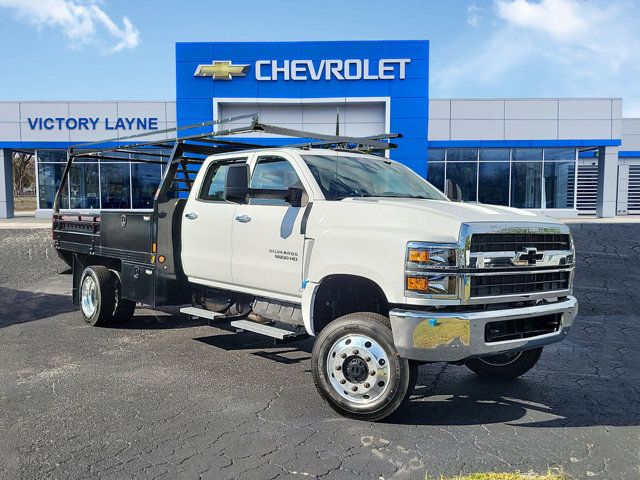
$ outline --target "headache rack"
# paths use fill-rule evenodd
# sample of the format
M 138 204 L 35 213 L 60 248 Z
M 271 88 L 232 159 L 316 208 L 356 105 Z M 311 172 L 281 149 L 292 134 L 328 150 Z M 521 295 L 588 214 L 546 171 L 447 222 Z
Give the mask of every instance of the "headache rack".
M 254 113 L 175 128 L 161 130 L 77 145 L 68 148 L 66 164 L 59 187 L 54 198 L 53 211 L 54 215 L 60 212 L 60 197 L 67 187 L 69 174 L 74 161 L 92 160 L 111 161 L 129 161 L 139 163 L 161 164 L 166 167 L 164 175 L 154 199 L 156 203 L 161 199 L 186 197 L 190 191 L 200 167 L 207 157 L 211 155 L 237 151 L 284 147 L 307 149 L 312 148 L 326 148 L 343 151 L 347 150 L 360 153 L 380 154 L 397 146 L 388 140 L 401 137 L 401 134 L 382 134 L 365 137 L 354 137 L 339 135 L 331 135 L 292 129 L 259 122 L 258 114 Z M 260 132 L 280 137 L 281 138 L 257 139 L 253 142 L 236 136 Z M 176 135 L 171 138 L 145 141 L 145 137 L 171 135 Z M 246 124 L 229 128 L 221 128 L 227 125 L 236 125 L 242 122 Z

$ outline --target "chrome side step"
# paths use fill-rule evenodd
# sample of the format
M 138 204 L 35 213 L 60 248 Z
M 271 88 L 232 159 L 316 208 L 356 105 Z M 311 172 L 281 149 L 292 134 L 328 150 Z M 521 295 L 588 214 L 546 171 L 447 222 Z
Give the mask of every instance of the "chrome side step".
M 203 309 L 191 306 L 192 307 L 184 307 L 180 309 L 180 312 L 190 316 L 194 318 L 207 318 L 205 319 L 213 320 L 219 317 L 224 317 L 224 314 Z
M 248 331 L 280 340 L 289 339 L 301 336 L 306 336 L 306 332 L 302 331 L 298 331 L 262 324 L 247 320 L 238 320 L 230 322 L 230 326 L 235 327 L 239 332 L 244 331 Z

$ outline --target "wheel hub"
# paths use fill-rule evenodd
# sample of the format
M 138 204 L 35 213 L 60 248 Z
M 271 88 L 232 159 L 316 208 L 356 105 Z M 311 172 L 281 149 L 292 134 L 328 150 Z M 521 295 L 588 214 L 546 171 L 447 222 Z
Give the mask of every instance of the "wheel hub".
M 344 363 L 343 369 L 345 377 L 349 382 L 354 383 L 361 383 L 368 377 L 369 373 L 369 369 L 364 359 L 358 356 L 351 356 L 346 359 Z
M 341 397 L 358 404 L 366 404 L 374 402 L 387 390 L 390 376 L 390 368 L 389 355 L 378 342 L 368 336 L 360 334 L 351 334 L 339 338 L 329 349 L 326 368 L 332 387 Z
M 97 288 L 96 284 L 94 280 L 91 276 L 86 276 L 82 283 L 81 292 L 81 308 L 86 318 L 91 318 L 94 314 L 96 310 L 97 306 Z

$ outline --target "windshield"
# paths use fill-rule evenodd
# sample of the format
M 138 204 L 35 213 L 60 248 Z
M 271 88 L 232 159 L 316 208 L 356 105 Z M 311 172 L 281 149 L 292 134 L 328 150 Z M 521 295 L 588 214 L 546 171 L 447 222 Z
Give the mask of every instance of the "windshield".
M 322 190 L 326 200 L 338 200 L 349 197 L 396 197 L 447 200 L 445 196 L 433 186 L 406 167 L 382 158 L 365 156 L 323 155 L 308 155 L 303 154 L 302 157 Z

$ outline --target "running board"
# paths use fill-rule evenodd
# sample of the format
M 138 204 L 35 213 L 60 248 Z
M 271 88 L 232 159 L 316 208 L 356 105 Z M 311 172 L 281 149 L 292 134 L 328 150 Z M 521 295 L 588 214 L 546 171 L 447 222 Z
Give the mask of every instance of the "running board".
M 307 336 L 305 332 L 291 330 L 263 324 L 247 320 L 239 320 L 230 322 L 230 326 L 235 327 L 239 332 L 244 331 L 248 331 L 280 340 L 289 339 L 302 336 Z
M 205 318 L 210 320 L 214 320 L 219 317 L 224 317 L 224 314 L 203 309 L 191 306 L 192 307 L 186 307 L 180 308 L 180 312 L 190 316 L 193 318 Z

